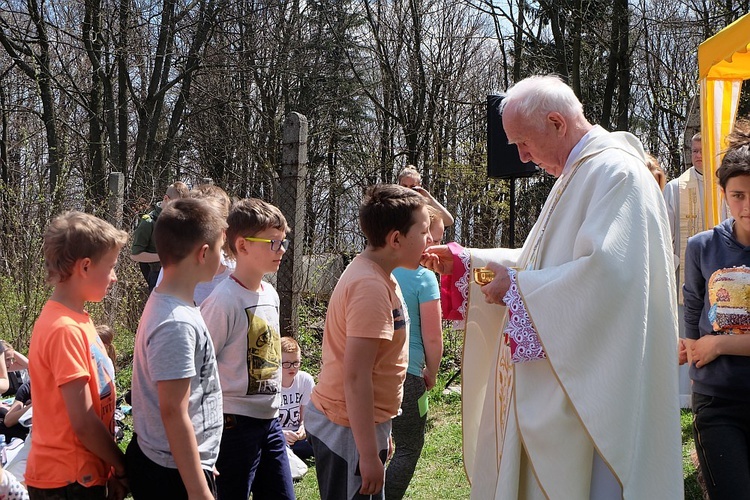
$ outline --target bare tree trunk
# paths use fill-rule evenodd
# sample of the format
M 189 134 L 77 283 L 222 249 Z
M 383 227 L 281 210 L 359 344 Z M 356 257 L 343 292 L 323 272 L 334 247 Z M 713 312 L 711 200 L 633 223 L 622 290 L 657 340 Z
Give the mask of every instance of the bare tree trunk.
M 106 77 L 102 67 L 101 22 L 101 0 L 86 0 L 84 19 L 82 26 L 82 38 L 91 66 L 91 88 L 88 101 L 88 120 L 89 128 L 88 151 L 90 170 L 88 175 L 84 175 L 85 198 L 90 210 L 104 203 L 106 196 L 106 185 L 104 160 L 104 147 L 101 121 L 103 114 L 103 81 Z
M 216 21 L 216 12 L 219 7 L 212 0 L 201 2 L 200 7 L 199 26 L 191 44 L 183 72 L 184 77 L 181 83 L 180 92 L 176 102 L 175 102 L 169 124 L 168 132 L 163 144 L 160 164 L 165 166 L 173 163 L 177 152 L 178 135 L 180 130 L 185 108 L 190 96 L 193 75 L 200 66 L 200 53 L 209 38 Z
M 523 44 L 523 28 L 525 21 L 525 12 L 526 0 L 518 0 L 518 10 L 517 23 L 514 27 L 514 46 L 513 50 L 514 54 L 513 69 L 513 81 L 517 82 L 521 80 L 521 64 Z
M 164 0 L 162 6 L 161 19 L 153 67 L 150 75 L 147 93 L 143 101 L 138 100 L 137 96 L 133 95 L 138 115 L 138 131 L 136 137 L 134 157 L 134 168 L 133 175 L 142 177 L 147 181 L 146 189 L 154 189 L 154 174 L 160 177 L 159 173 L 161 169 L 152 164 L 151 160 L 156 154 L 155 141 L 160 119 L 164 96 L 162 90 L 167 83 L 172 65 L 172 48 L 175 29 L 175 16 L 176 0 Z
M 577 0 L 573 15 L 573 26 L 571 31 L 572 41 L 571 66 L 570 84 L 575 94 L 580 99 L 582 95 L 581 90 L 581 77 L 580 73 L 581 59 L 581 42 L 583 7 L 583 0 Z
M 618 62 L 618 95 L 617 118 L 617 130 L 629 130 L 630 83 L 629 29 L 630 23 L 628 5 L 628 0 L 615 0 L 613 19 L 619 19 L 619 30 L 617 56 Z
M 561 6 L 556 2 L 540 2 L 540 4 L 549 17 L 554 43 L 556 72 L 562 77 L 564 81 L 569 81 L 569 71 L 566 50 L 565 29 L 564 25 L 565 21 L 561 14 Z
M 611 24 L 610 41 L 608 57 L 608 67 L 605 88 L 602 103 L 602 113 L 600 123 L 603 127 L 609 129 L 611 125 L 615 90 L 617 86 L 617 79 L 618 73 L 617 69 L 618 61 L 620 32 L 619 34 L 619 19 L 613 15 Z
M 120 0 L 119 21 L 119 31 L 118 50 L 116 55 L 118 80 L 117 85 L 118 89 L 117 98 L 117 136 L 116 141 L 119 161 L 118 165 L 119 169 L 125 176 L 126 180 L 130 178 L 130 171 L 128 161 L 128 106 L 127 102 L 128 90 L 128 72 L 127 57 L 128 37 L 131 7 L 131 0 Z M 132 185 L 127 182 L 126 186 Z

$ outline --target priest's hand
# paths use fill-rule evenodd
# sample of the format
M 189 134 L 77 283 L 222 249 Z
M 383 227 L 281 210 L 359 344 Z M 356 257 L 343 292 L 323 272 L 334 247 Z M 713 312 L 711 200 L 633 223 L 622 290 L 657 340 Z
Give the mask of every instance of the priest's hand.
M 485 266 L 495 273 L 495 277 L 493 281 L 481 287 L 481 291 L 485 296 L 485 300 L 487 303 L 505 305 L 503 298 L 508 291 L 511 283 L 507 267 L 501 265 L 496 263 L 489 263 Z
M 453 256 L 447 245 L 437 245 L 428 247 L 423 253 L 420 263 L 424 267 L 440 274 L 452 274 L 453 260 Z

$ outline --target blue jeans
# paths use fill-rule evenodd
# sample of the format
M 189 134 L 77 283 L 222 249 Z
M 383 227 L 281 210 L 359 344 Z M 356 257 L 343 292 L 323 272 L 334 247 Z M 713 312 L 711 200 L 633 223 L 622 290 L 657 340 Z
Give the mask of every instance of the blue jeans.
M 254 499 L 294 499 L 295 495 L 291 476 L 291 472 L 286 452 L 286 443 L 278 418 L 258 419 L 246 416 L 225 414 L 223 433 L 216 467 L 219 473 L 217 479 L 218 499 L 224 500 L 247 499 L 252 491 Z
M 709 495 L 712 500 L 735 500 L 750 499 L 750 403 L 693 393 L 692 400 L 694 416 L 693 427 L 696 450 Z

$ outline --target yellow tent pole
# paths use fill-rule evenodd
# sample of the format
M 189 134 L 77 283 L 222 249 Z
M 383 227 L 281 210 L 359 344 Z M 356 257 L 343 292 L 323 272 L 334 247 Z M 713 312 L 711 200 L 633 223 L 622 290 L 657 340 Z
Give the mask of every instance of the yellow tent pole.
M 743 81 L 750 78 L 750 14 L 746 14 L 702 43 L 698 49 L 699 77 L 701 101 L 701 124 L 704 177 L 704 211 L 705 227 L 710 228 L 716 225 L 727 215 L 715 174 L 716 169 L 720 166 L 726 145 L 725 138 L 731 131 L 734 125 Z
M 731 131 L 734 125 L 743 80 L 723 80 L 704 78 L 701 82 L 701 119 L 704 180 L 704 211 L 705 227 L 710 228 L 719 223 L 725 215 L 720 189 L 715 174 L 716 170 L 720 165 L 724 152 L 725 146 L 724 139 Z

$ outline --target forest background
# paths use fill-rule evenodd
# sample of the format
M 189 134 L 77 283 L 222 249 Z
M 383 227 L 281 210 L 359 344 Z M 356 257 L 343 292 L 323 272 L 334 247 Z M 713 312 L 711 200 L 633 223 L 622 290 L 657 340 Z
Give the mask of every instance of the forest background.
M 554 179 L 544 174 L 515 181 L 517 219 L 513 239 L 508 229 L 510 181 L 486 178 L 486 97 L 531 74 L 557 73 L 571 84 L 591 121 L 611 130 L 629 130 L 641 138 L 647 150 L 658 156 L 670 179 L 684 169 L 685 126 L 697 93 L 697 46 L 750 9 L 750 1 L 676 0 L 672 1 L 574 0 L 544 1 L 504 0 L 0 0 L 0 336 L 25 350 L 32 325 L 49 292 L 44 283 L 41 237 L 49 218 L 64 209 L 81 209 L 106 217 L 107 178 L 112 171 L 124 174 L 124 229 L 128 229 L 161 198 L 167 185 L 179 179 L 193 185 L 208 177 L 234 197 L 257 196 L 276 203 L 287 194 L 279 190 L 282 148 L 281 125 L 291 111 L 306 115 L 309 125 L 304 234 L 294 234 L 295 245 L 304 255 L 351 254 L 364 246 L 355 217 L 363 187 L 378 182 L 392 182 L 400 168 L 412 163 L 422 171 L 425 187 L 455 215 L 457 223 L 446 232 L 446 239 L 474 246 L 521 244 L 533 223 Z M 142 305 L 143 284 L 134 263 L 122 258 L 118 289 L 95 314 L 97 319 L 133 333 Z M 748 114 L 750 103 L 744 91 L 740 115 Z

